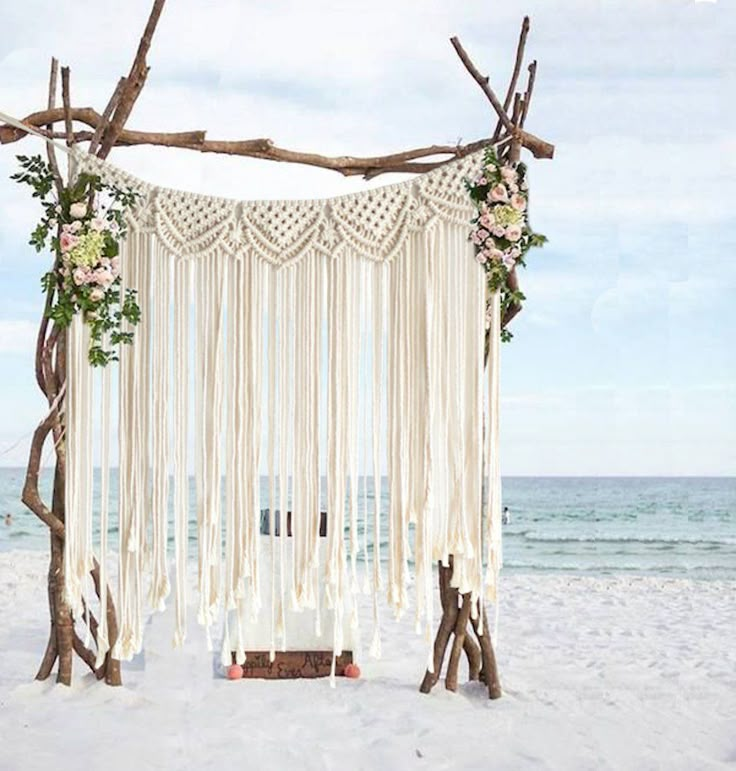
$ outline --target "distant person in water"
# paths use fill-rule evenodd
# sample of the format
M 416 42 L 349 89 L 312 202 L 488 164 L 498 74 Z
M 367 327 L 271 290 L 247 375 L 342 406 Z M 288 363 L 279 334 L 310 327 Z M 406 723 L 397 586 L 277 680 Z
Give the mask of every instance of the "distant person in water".
M 502 525 L 506 525 L 510 524 L 510 512 L 508 506 L 507 506 L 503 508 L 502 517 Z
M 7 513 L 4 518 L 5 525 L 10 527 L 13 523 L 13 521 L 12 515 L 13 514 Z

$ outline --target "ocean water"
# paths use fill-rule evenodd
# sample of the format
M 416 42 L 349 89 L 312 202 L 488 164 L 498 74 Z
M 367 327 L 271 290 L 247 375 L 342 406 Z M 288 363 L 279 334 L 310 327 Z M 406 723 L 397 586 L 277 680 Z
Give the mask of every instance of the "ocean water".
M 555 572 L 598 574 L 622 573 L 679 576 L 705 579 L 736 578 L 736 478 L 672 478 L 510 477 L 503 479 L 503 503 L 510 508 L 511 520 L 504 528 L 504 571 Z M 0 467 L 0 549 L 46 549 L 49 543 L 46 528 L 19 502 L 24 470 Z M 42 488 L 48 493 L 51 482 L 50 472 L 42 475 Z M 372 512 L 372 486 L 369 481 L 367 491 L 368 510 Z M 267 506 L 267 483 L 265 479 L 262 488 L 263 506 Z M 5 527 L 4 514 L 11 513 L 14 524 Z M 116 477 L 113 472 L 111 486 L 114 492 Z M 189 548 L 197 548 L 193 538 Z M 194 500 L 193 481 L 190 500 Z

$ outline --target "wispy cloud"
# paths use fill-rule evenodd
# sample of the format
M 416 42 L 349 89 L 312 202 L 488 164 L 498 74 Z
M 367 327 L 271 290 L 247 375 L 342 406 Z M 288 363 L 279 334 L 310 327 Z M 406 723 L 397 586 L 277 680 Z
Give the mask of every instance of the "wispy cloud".
M 457 60 L 447 38 L 457 33 L 499 92 L 504 92 L 523 11 L 533 18 L 528 52 L 541 63 L 528 128 L 556 143 L 556 161 L 530 163 L 533 225 L 550 237 L 550 245 L 531 255 L 523 280 L 527 307 L 514 322 L 515 341 L 503 350 L 505 473 L 704 473 L 721 470 L 733 459 L 734 413 L 730 383 L 736 382 L 733 348 L 736 229 L 731 203 L 736 199 L 736 103 L 729 99 L 736 75 L 730 51 L 736 12 L 732 3 L 656 0 L 614 0 L 610 2 L 529 0 L 525 7 L 477 0 L 378 0 L 242 3 L 226 0 L 179 0 L 166 6 L 150 57 L 151 75 L 129 123 L 135 129 L 206 129 L 213 138 L 271 137 L 282 145 L 328 153 L 377 153 L 425 143 L 477 138 L 493 124 L 486 101 Z M 151 0 L 101 4 L 70 3 L 61 15 L 51 0 L 26 0 L 3 9 L 0 109 L 23 115 L 44 103 L 50 53 L 72 66 L 73 101 L 101 109 L 118 77 L 127 71 Z M 42 152 L 42 147 L 31 140 L 0 150 L 0 313 L 0 370 L 11 374 L 0 385 L 5 402 L 15 407 L 3 430 L 20 436 L 42 408 L 34 390 L 31 354 L 40 299 L 37 280 L 44 267 L 26 245 L 37 210 L 8 178 L 16 152 Z M 236 198 L 322 197 L 365 188 L 367 183 L 316 169 L 153 148 L 116 149 L 113 162 L 154 183 Z

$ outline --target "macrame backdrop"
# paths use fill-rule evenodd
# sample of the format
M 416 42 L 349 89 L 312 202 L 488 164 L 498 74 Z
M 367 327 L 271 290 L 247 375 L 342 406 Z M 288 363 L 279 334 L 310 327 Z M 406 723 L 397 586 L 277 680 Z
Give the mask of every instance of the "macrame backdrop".
M 287 646 L 286 610 L 312 610 L 318 630 L 325 611 L 333 614 L 331 647 L 336 655 L 342 651 L 344 623 L 358 624 L 354 595 L 362 589 L 373 592 L 374 628 L 371 651 L 380 655 L 379 596 L 384 592 L 397 617 L 413 606 L 416 624 L 430 646 L 434 631 L 434 563 L 454 555 L 453 585 L 477 598 L 495 599 L 501 557 L 498 398 L 499 297 L 490 297 L 490 359 L 485 377 L 486 281 L 468 240 L 472 205 L 462 181 L 478 172 L 480 152 L 409 181 L 327 200 L 238 202 L 149 186 L 101 160 L 74 150 L 78 168 L 141 194 L 121 254 L 124 285 L 138 290 L 142 316 L 132 346 L 121 346 L 118 389 L 111 389 L 110 368 L 95 371 L 87 364 L 88 331 L 77 316 L 69 334 L 66 589 L 74 613 L 85 614 L 82 595 L 96 551 L 105 581 L 109 573 L 110 425 L 117 410 L 119 451 L 118 554 L 119 639 L 114 654 L 127 660 L 142 649 L 144 613 L 162 609 L 174 586 L 174 644 L 182 644 L 186 633 L 190 493 L 189 468 L 195 477 L 198 594 L 197 619 L 208 633 L 224 614 L 223 656 L 244 659 L 244 624 L 258 619 L 264 592 L 269 592 L 271 652 Z M 93 423 L 100 420 L 100 490 L 93 490 Z M 100 661 L 107 650 L 106 613 L 100 613 Z M 269 538 L 260 537 L 261 507 L 270 509 Z M 320 509 L 329 515 L 320 561 Z M 387 532 L 382 532 L 381 500 L 388 501 Z M 261 472 L 267 476 L 268 500 L 261 500 Z M 291 511 L 291 538 L 276 536 L 287 531 L 285 511 Z M 99 518 L 99 543 L 93 540 L 95 516 Z M 261 559 L 264 541 L 271 557 Z

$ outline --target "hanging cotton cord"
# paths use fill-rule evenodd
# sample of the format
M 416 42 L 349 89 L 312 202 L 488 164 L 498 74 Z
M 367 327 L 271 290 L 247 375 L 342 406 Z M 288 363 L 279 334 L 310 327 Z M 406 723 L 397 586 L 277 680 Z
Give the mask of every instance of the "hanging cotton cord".
M 261 606 L 260 581 L 261 487 L 260 473 L 262 420 L 262 379 L 264 348 L 264 313 L 267 306 L 266 297 L 271 269 L 254 259 L 246 260 L 248 282 L 246 293 L 248 313 L 247 320 L 247 335 L 249 356 L 247 374 L 248 426 L 247 442 L 248 460 L 247 504 L 248 508 L 244 533 L 248 557 L 247 570 L 250 588 L 250 614 L 252 621 L 258 618 Z
M 241 504 L 238 494 L 238 475 L 236 447 L 242 419 L 241 415 L 242 399 L 239 399 L 238 386 L 242 356 L 239 343 L 242 338 L 239 311 L 237 307 L 237 294 L 240 281 L 240 264 L 234 260 L 227 265 L 227 305 L 226 309 L 227 329 L 225 379 L 225 392 L 227 415 L 225 426 L 225 532 L 224 603 L 223 612 L 224 620 L 221 650 L 221 664 L 227 667 L 231 662 L 231 653 L 232 649 L 229 622 L 230 611 L 235 608 L 236 558 L 238 536 L 237 529 L 237 510 Z
M 178 259 L 174 264 L 174 458 L 174 510 L 175 588 L 175 627 L 173 644 L 177 647 L 183 645 L 186 635 L 187 591 L 187 567 L 189 516 L 189 481 L 187 461 L 188 455 L 189 371 L 188 363 L 189 353 L 190 293 L 190 262 Z
M 167 563 L 169 470 L 168 420 L 169 382 L 170 364 L 169 360 L 170 340 L 170 261 L 159 245 L 153 255 L 153 318 L 152 375 L 153 421 L 151 433 L 152 437 L 152 552 L 153 565 L 149 601 L 151 606 L 162 612 L 165 608 L 165 600 L 170 591 Z
M 92 465 L 91 424 L 92 397 L 91 388 L 91 370 L 87 361 L 90 338 L 88 327 L 79 316 L 75 316 L 68 330 L 68 377 L 69 383 L 67 391 L 69 431 L 68 438 L 69 443 L 65 508 L 67 528 L 64 552 L 66 583 L 66 597 L 73 614 L 81 618 L 84 612 L 83 597 L 87 582 L 87 575 L 93 566 L 92 551 L 91 469 Z
M 487 560 L 486 583 L 489 598 L 495 605 L 495 618 L 493 639 L 494 647 L 497 643 L 498 631 L 498 595 L 499 575 L 502 564 L 501 486 L 499 451 L 499 406 L 501 305 L 499 292 L 490 294 L 490 327 L 489 331 L 490 341 L 487 367 L 488 371 L 488 398 L 487 419 L 486 466 L 488 477 L 488 487 L 486 516 L 488 556 Z
M 101 436 L 100 463 L 100 504 L 99 527 L 99 575 L 100 597 L 100 617 L 97 632 L 97 651 L 95 664 L 97 668 L 101 667 L 110 648 L 107 617 L 108 603 L 108 591 L 107 560 L 109 516 L 110 439 L 111 402 L 111 367 L 103 367 L 101 375 L 101 393 L 100 414 Z M 105 348 L 110 344 L 109 335 L 104 335 L 102 343 Z
M 322 402 L 321 382 L 324 323 L 325 308 L 324 303 L 326 266 L 323 261 L 316 258 L 312 262 L 312 267 L 310 280 L 312 299 L 312 318 L 310 324 L 313 330 L 311 342 L 310 377 L 312 381 L 311 424 L 308 430 L 312 437 L 312 445 L 310 485 L 310 538 L 309 559 L 311 567 L 310 596 L 314 600 L 315 633 L 318 637 L 322 637 L 321 614 L 321 577 L 319 567 L 320 554 L 325 552 L 320 541 L 321 525 L 322 491 L 320 441 Z M 326 527 L 331 527 L 328 513 Z
M 425 639 L 428 645 L 428 655 L 429 669 L 433 672 L 433 655 L 432 638 L 434 622 L 433 605 L 434 601 L 433 566 L 434 451 L 433 432 L 436 416 L 436 403 L 434 398 L 435 362 L 439 360 L 436 349 L 437 341 L 434 332 L 434 316 L 436 273 L 438 259 L 435 233 L 425 234 L 425 263 L 426 277 L 424 306 L 425 310 L 423 330 L 424 336 L 424 367 L 425 388 L 423 399 L 425 406 L 425 431 L 423 452 L 425 467 L 424 479 L 425 483 L 421 523 L 423 552 L 421 556 L 424 576 Z
M 362 408 L 362 418 L 361 431 L 363 436 L 361 465 L 363 484 L 362 508 L 363 526 L 362 550 L 363 556 L 363 594 L 370 594 L 369 543 L 369 499 L 368 484 L 372 449 L 371 445 L 373 437 L 370 428 L 370 420 L 369 379 L 372 365 L 373 345 L 364 345 L 361 360 L 361 368 L 359 383 L 363 385 L 361 392 L 363 398 L 359 400 Z M 360 283 L 364 292 L 365 304 L 360 316 L 360 339 L 366 341 L 371 340 L 371 335 L 376 333 L 371 327 L 371 320 L 368 315 L 372 312 L 373 304 L 372 293 L 374 289 L 372 281 L 372 267 L 367 265 L 361 265 L 361 279 Z
M 290 292 L 292 271 L 287 269 L 277 273 L 279 301 L 280 334 L 279 339 L 279 368 L 278 372 L 279 388 L 278 413 L 279 449 L 278 463 L 279 497 L 279 601 L 277 613 L 277 634 L 281 639 L 281 649 L 286 651 L 286 546 L 288 539 L 289 524 L 288 517 L 289 506 L 287 497 L 289 470 L 288 466 L 290 425 L 289 419 L 290 405 L 290 395 L 289 380 L 294 371 L 291 365 L 291 313 Z
M 279 297 L 277 290 L 277 273 L 274 269 L 269 276 L 269 291 L 268 314 L 269 321 L 268 360 L 269 371 L 268 380 L 269 393 L 268 410 L 268 460 L 269 482 L 269 528 L 271 564 L 270 629 L 270 660 L 275 661 L 276 631 L 276 548 L 275 534 L 276 520 L 275 516 L 276 502 L 276 438 L 277 416 L 277 376 L 278 336 L 279 332 L 277 322 L 279 308 L 277 304 Z
M 373 559 L 372 563 L 373 573 L 373 635 L 369 651 L 370 655 L 380 659 L 381 649 L 380 622 L 378 600 L 380 592 L 383 588 L 381 574 L 381 507 L 382 491 L 381 468 L 382 390 L 383 372 L 383 343 L 385 318 L 384 311 L 384 280 L 386 269 L 383 265 L 377 265 L 372 268 L 373 287 L 372 285 L 373 341 L 371 396 L 372 402 L 372 465 L 374 506 Z

